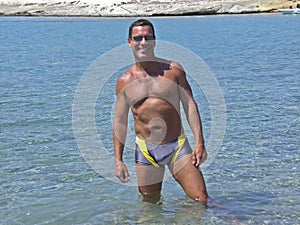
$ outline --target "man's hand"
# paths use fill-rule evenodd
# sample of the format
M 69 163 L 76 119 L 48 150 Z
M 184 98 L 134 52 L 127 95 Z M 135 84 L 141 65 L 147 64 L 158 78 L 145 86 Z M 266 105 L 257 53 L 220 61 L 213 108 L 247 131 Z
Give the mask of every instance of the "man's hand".
M 200 146 L 200 147 L 195 146 L 192 154 L 192 160 L 195 167 L 197 167 L 206 160 L 207 156 L 207 154 L 206 150 L 204 146 Z
M 129 180 L 130 179 L 128 170 L 126 166 L 122 161 L 116 160 L 115 161 L 115 174 L 121 182 L 128 182 Z

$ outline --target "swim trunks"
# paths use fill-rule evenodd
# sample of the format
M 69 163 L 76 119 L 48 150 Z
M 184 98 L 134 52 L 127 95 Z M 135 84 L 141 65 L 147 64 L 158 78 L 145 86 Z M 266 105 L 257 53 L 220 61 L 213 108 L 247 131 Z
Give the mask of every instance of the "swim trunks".
M 135 160 L 137 164 L 150 165 L 157 167 L 165 165 L 169 165 L 169 164 L 174 162 L 183 156 L 192 153 L 192 150 L 187 139 L 185 135 L 181 135 L 169 143 L 158 145 L 147 142 L 137 137 L 136 138 L 136 143 Z

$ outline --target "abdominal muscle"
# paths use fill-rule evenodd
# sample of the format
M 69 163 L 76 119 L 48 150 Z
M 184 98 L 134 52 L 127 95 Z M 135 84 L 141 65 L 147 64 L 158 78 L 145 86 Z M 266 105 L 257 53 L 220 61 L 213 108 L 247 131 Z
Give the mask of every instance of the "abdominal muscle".
M 165 100 L 155 97 L 149 97 L 144 99 L 142 103 L 138 104 L 138 106 L 132 106 L 132 110 L 134 117 L 135 131 L 137 136 L 142 139 L 154 144 L 162 144 L 167 143 L 173 140 L 181 134 L 182 132 L 181 122 L 179 110 L 179 101 L 175 107 Z

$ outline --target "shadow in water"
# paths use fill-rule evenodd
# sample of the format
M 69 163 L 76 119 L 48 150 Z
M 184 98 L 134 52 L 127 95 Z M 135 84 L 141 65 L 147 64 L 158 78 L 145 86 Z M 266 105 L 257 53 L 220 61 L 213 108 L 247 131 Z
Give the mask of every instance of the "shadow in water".
M 263 192 L 265 193 L 257 192 L 250 192 L 252 193 L 247 193 L 231 195 L 216 198 L 211 201 L 209 206 L 209 210 L 211 210 L 215 213 L 220 216 L 225 215 L 229 216 L 232 219 L 233 223 L 240 224 L 249 224 L 249 220 L 253 217 L 263 214 L 267 210 L 271 208 L 272 199 L 276 197 L 271 193 Z
M 202 219 L 207 211 L 207 207 L 198 202 L 196 202 L 188 198 L 183 198 L 181 199 L 174 199 L 170 202 L 162 201 L 162 203 L 158 205 L 149 203 L 141 202 L 138 204 L 142 206 L 136 213 L 135 220 L 137 224 L 162 224 L 160 223 L 167 224 L 198 224 Z

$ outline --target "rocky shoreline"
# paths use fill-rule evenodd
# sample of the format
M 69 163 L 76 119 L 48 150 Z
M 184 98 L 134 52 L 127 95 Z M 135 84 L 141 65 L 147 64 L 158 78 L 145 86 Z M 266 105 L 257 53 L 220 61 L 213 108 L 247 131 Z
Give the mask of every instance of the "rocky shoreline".
M 2 0 L 0 3 L 0 16 L 67 16 L 102 17 L 125 17 L 158 16 L 198 15 L 234 14 L 261 13 L 278 12 L 278 8 L 285 8 L 294 7 L 300 1 L 290 0 L 277 0 L 273 1 L 267 0 L 260 0 L 256 1 L 252 0 L 149 0 L 104 0 L 97 0 L 27 0 Z

